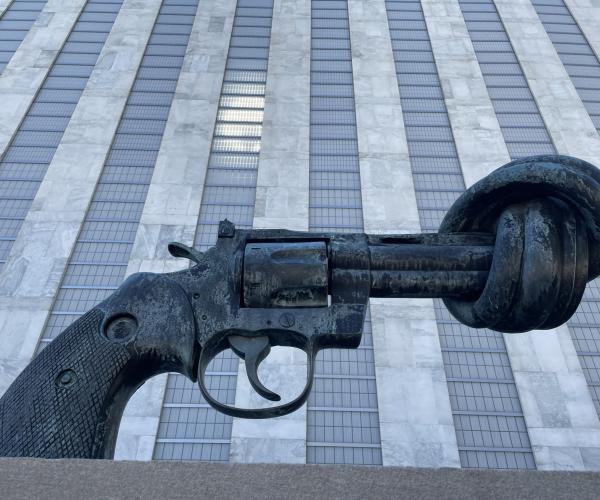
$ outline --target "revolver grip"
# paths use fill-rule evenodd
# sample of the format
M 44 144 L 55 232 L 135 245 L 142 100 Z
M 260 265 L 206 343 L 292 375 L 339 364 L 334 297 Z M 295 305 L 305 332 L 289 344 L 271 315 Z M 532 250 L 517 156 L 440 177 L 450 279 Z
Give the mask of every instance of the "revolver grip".
M 169 278 L 153 274 L 138 274 L 132 276 L 111 296 L 68 327 L 35 358 L 18 377 L 0 400 L 0 456 L 59 458 L 112 458 L 121 416 L 128 399 L 148 378 L 165 371 L 177 371 L 194 379 L 195 333 L 192 310 L 184 291 Z

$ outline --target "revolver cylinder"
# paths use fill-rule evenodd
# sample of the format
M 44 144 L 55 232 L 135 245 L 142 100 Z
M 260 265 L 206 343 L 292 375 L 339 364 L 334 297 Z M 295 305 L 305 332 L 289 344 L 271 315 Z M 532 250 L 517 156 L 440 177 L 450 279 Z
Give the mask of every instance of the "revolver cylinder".
M 328 278 L 329 270 L 326 243 L 322 241 L 306 241 L 304 242 L 251 242 L 247 244 L 244 253 L 243 288 L 243 302 L 246 307 L 268 308 L 273 307 L 326 307 L 328 303 Z

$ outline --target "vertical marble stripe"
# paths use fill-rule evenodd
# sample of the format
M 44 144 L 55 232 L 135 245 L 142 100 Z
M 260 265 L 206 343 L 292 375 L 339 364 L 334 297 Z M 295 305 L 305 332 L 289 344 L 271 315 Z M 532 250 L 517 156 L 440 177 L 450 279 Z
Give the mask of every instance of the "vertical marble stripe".
M 275 0 L 273 7 L 273 18 L 268 69 L 262 142 L 260 153 L 253 226 L 257 228 L 274 227 L 299 230 L 308 230 L 309 152 L 310 75 L 310 51 L 311 27 L 310 0 Z M 233 419 L 230 461 L 237 462 L 306 463 L 306 404 L 295 412 L 269 421 Z M 290 400 L 301 392 L 306 382 L 306 355 L 296 349 L 276 347 L 261 365 L 261 377 L 270 389 L 282 395 L 282 402 Z M 265 401 L 252 390 L 241 363 L 236 391 L 235 404 L 240 407 L 257 407 Z
M 495 468 L 534 468 L 535 464 L 516 387 L 502 334 L 486 330 L 476 330 L 465 327 L 449 316 L 441 301 L 436 301 L 438 308 L 438 323 L 445 360 L 462 467 Z M 457 182 L 458 193 L 509 160 L 509 156 L 458 2 L 454 0 L 421 0 L 432 50 L 434 56 L 459 163 L 456 173 L 464 178 L 464 184 Z M 441 183 L 435 191 L 449 190 L 448 186 Z M 446 200 L 445 209 L 450 207 L 450 200 Z M 471 368 L 466 364 L 477 365 Z
M 213 2 L 201 0 L 195 19 L 157 159 L 127 268 L 126 275 L 138 272 L 170 272 L 182 269 L 189 265 L 188 260 L 172 258 L 167 250 L 168 243 L 176 240 L 192 247 L 197 225 L 206 172 L 222 83 L 236 0 Z M 125 409 L 118 436 L 115 458 L 125 460 L 149 460 L 153 458 L 166 458 L 157 448 L 156 439 L 168 437 L 169 423 L 164 413 L 170 410 L 163 408 L 167 379 L 165 375 L 151 379 L 136 392 Z
M 567 6 L 589 43 L 596 56 L 600 59 L 600 4 L 594 0 L 564 0 L 565 5 Z
M 42 10 L 47 0 L 15 0 L 9 5 L 0 3 L 0 75 L 27 34 L 29 30 L 39 17 Z M 44 16 L 42 16 L 39 23 L 43 25 L 45 21 Z
M 12 0 L 0 0 L 0 17 L 1 17 L 9 6 L 11 4 Z
M 564 326 L 556 330 L 504 336 L 520 398 L 536 462 L 538 469 L 597 469 L 598 421 L 594 414 L 592 401 L 567 328 Z M 526 86 L 512 85 L 513 92 L 532 90 L 528 98 L 520 98 L 526 102 L 533 96 L 536 106 L 526 108 L 532 113 L 539 109 L 539 132 L 536 136 L 534 128 L 528 127 L 529 143 L 520 136 L 518 127 L 507 114 L 498 115 L 511 155 L 515 157 L 527 155 L 533 145 L 533 137 L 539 137 L 539 147 L 554 150 L 563 153 L 583 156 L 583 142 L 591 146 L 588 154 L 594 151 L 595 134 L 588 133 L 593 126 L 531 4 L 523 1 L 507 2 L 499 0 L 494 4 L 490 1 L 480 2 L 489 14 L 484 22 L 497 24 L 496 32 L 505 30 L 510 42 L 504 52 L 515 52 L 517 66 L 526 78 Z M 489 92 L 493 90 L 497 114 L 506 112 L 510 95 L 507 84 L 501 84 L 504 74 L 496 75 L 491 64 L 486 64 L 486 76 Z M 472 30 L 483 30 L 477 4 L 460 0 L 463 13 L 468 6 L 468 24 Z M 572 135 L 578 133 L 582 135 L 580 144 L 568 144 Z M 484 56 L 487 40 L 476 42 Z M 544 139 L 546 127 L 552 141 Z
M 371 308 L 383 465 L 423 467 L 456 467 L 460 465 L 432 300 L 422 299 L 387 300 L 372 299 Z M 392 49 L 384 0 L 349 0 L 350 27 L 353 56 L 354 84 L 364 223 L 366 233 L 401 233 L 420 232 L 419 218 Z
M 10 382 L 32 357 L 46 321 L 92 197 L 107 154 L 161 2 L 157 0 L 141 4 L 135 0 L 126 0 L 106 42 L 87 86 L 82 95 L 12 248 L 0 277 L 0 337 L 4 350 L 0 362 L 3 369 L 0 392 L 4 391 Z
M 507 148 L 486 87 L 470 37 L 457 0 L 422 0 L 422 6 L 448 113 L 466 187 L 470 186 L 502 165 L 510 160 Z
M 311 66 L 310 173 L 309 230 L 317 232 L 363 232 L 362 203 L 352 64 L 352 52 L 347 1 L 311 0 Z M 366 316 L 362 339 L 358 349 L 325 349 L 317 355 L 315 370 L 315 382 L 307 404 L 307 463 L 339 463 L 369 465 L 378 465 L 382 463 L 374 356 L 370 316 Z
M 48 0 L 40 16 L 45 21 L 33 26 L 0 76 L 0 95 L 2 95 L 2 107 L 0 107 L 0 157 L 4 154 L 18 128 L 29 108 L 54 61 L 86 3 L 86 0 Z
M 213 134 L 194 240 L 194 247 L 204 250 L 216 243 L 219 220 L 228 219 L 241 228 L 249 228 L 252 223 L 264 106 L 264 99 L 272 19 L 272 0 L 237 0 L 218 104 L 217 116 Z M 232 417 L 219 413 L 206 403 L 195 384 L 180 375 L 171 374 L 168 379 L 154 455 L 156 459 L 229 461 Z M 229 350 L 218 355 L 207 368 L 206 384 L 215 398 L 227 404 L 234 404 L 239 357 Z
M 571 155 L 600 165 L 600 137 L 597 132 L 546 32 L 530 0 L 495 0 L 496 7 L 539 109 L 547 129 L 558 152 L 562 154 Z

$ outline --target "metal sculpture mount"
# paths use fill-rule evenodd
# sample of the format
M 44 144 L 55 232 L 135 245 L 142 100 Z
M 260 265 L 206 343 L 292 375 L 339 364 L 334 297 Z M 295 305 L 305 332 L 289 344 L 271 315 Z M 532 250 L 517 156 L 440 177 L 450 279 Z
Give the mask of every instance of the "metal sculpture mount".
M 36 357 L 0 399 L 0 456 L 112 458 L 121 415 L 129 397 L 148 377 L 174 370 L 197 382 L 207 402 L 220 411 L 237 417 L 260 418 L 279 416 L 294 411 L 306 401 L 312 385 L 315 355 L 324 348 L 355 348 L 359 345 L 369 297 L 441 297 L 456 319 L 469 326 L 511 332 L 553 328 L 567 321 L 579 304 L 587 282 L 600 275 L 600 171 L 585 161 L 563 156 L 537 156 L 508 163 L 470 188 L 453 204 L 436 234 L 398 235 L 330 234 L 267 230 L 238 230 L 227 220 L 220 224 L 217 245 L 203 253 L 175 242 L 168 246 L 172 256 L 189 258 L 194 265 L 185 271 L 163 274 L 139 273 L 128 278 L 115 293 L 71 325 Z M 261 383 L 257 368 L 273 346 L 289 346 L 303 350 L 308 355 L 306 388 L 293 400 L 264 409 L 234 408 L 214 399 L 205 384 L 205 369 L 216 355 L 229 347 L 244 360 L 249 381 L 258 394 L 273 402 L 281 399 Z

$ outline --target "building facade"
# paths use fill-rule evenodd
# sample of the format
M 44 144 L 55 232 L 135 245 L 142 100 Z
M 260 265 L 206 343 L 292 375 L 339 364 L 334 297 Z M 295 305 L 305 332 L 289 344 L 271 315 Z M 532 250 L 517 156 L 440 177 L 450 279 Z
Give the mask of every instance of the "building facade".
M 5 390 L 33 356 L 73 321 L 107 296 L 132 272 L 174 272 L 187 264 L 168 256 L 167 243 L 176 240 L 203 250 L 214 244 L 218 222 L 226 218 L 243 228 L 276 228 L 338 232 L 411 233 L 436 231 L 446 211 L 464 189 L 509 160 L 535 154 L 569 154 L 600 166 L 600 6 L 591 0 L 0 0 L 0 394 Z M 311 463 L 558 470 L 600 470 L 600 287 L 592 281 L 579 308 L 568 324 L 554 330 L 512 335 L 468 328 L 453 319 L 438 299 L 372 300 L 361 346 L 356 350 L 331 350 L 319 354 L 313 391 L 306 406 L 293 414 L 268 421 L 242 420 L 219 414 L 204 402 L 196 386 L 179 374 L 164 375 L 148 381 L 128 403 L 118 436 L 117 459 Z M 235 354 L 223 353 L 209 368 L 208 387 L 221 401 L 241 407 L 258 403 Z M 304 386 L 305 354 L 276 347 L 260 369 L 266 386 L 291 398 Z

